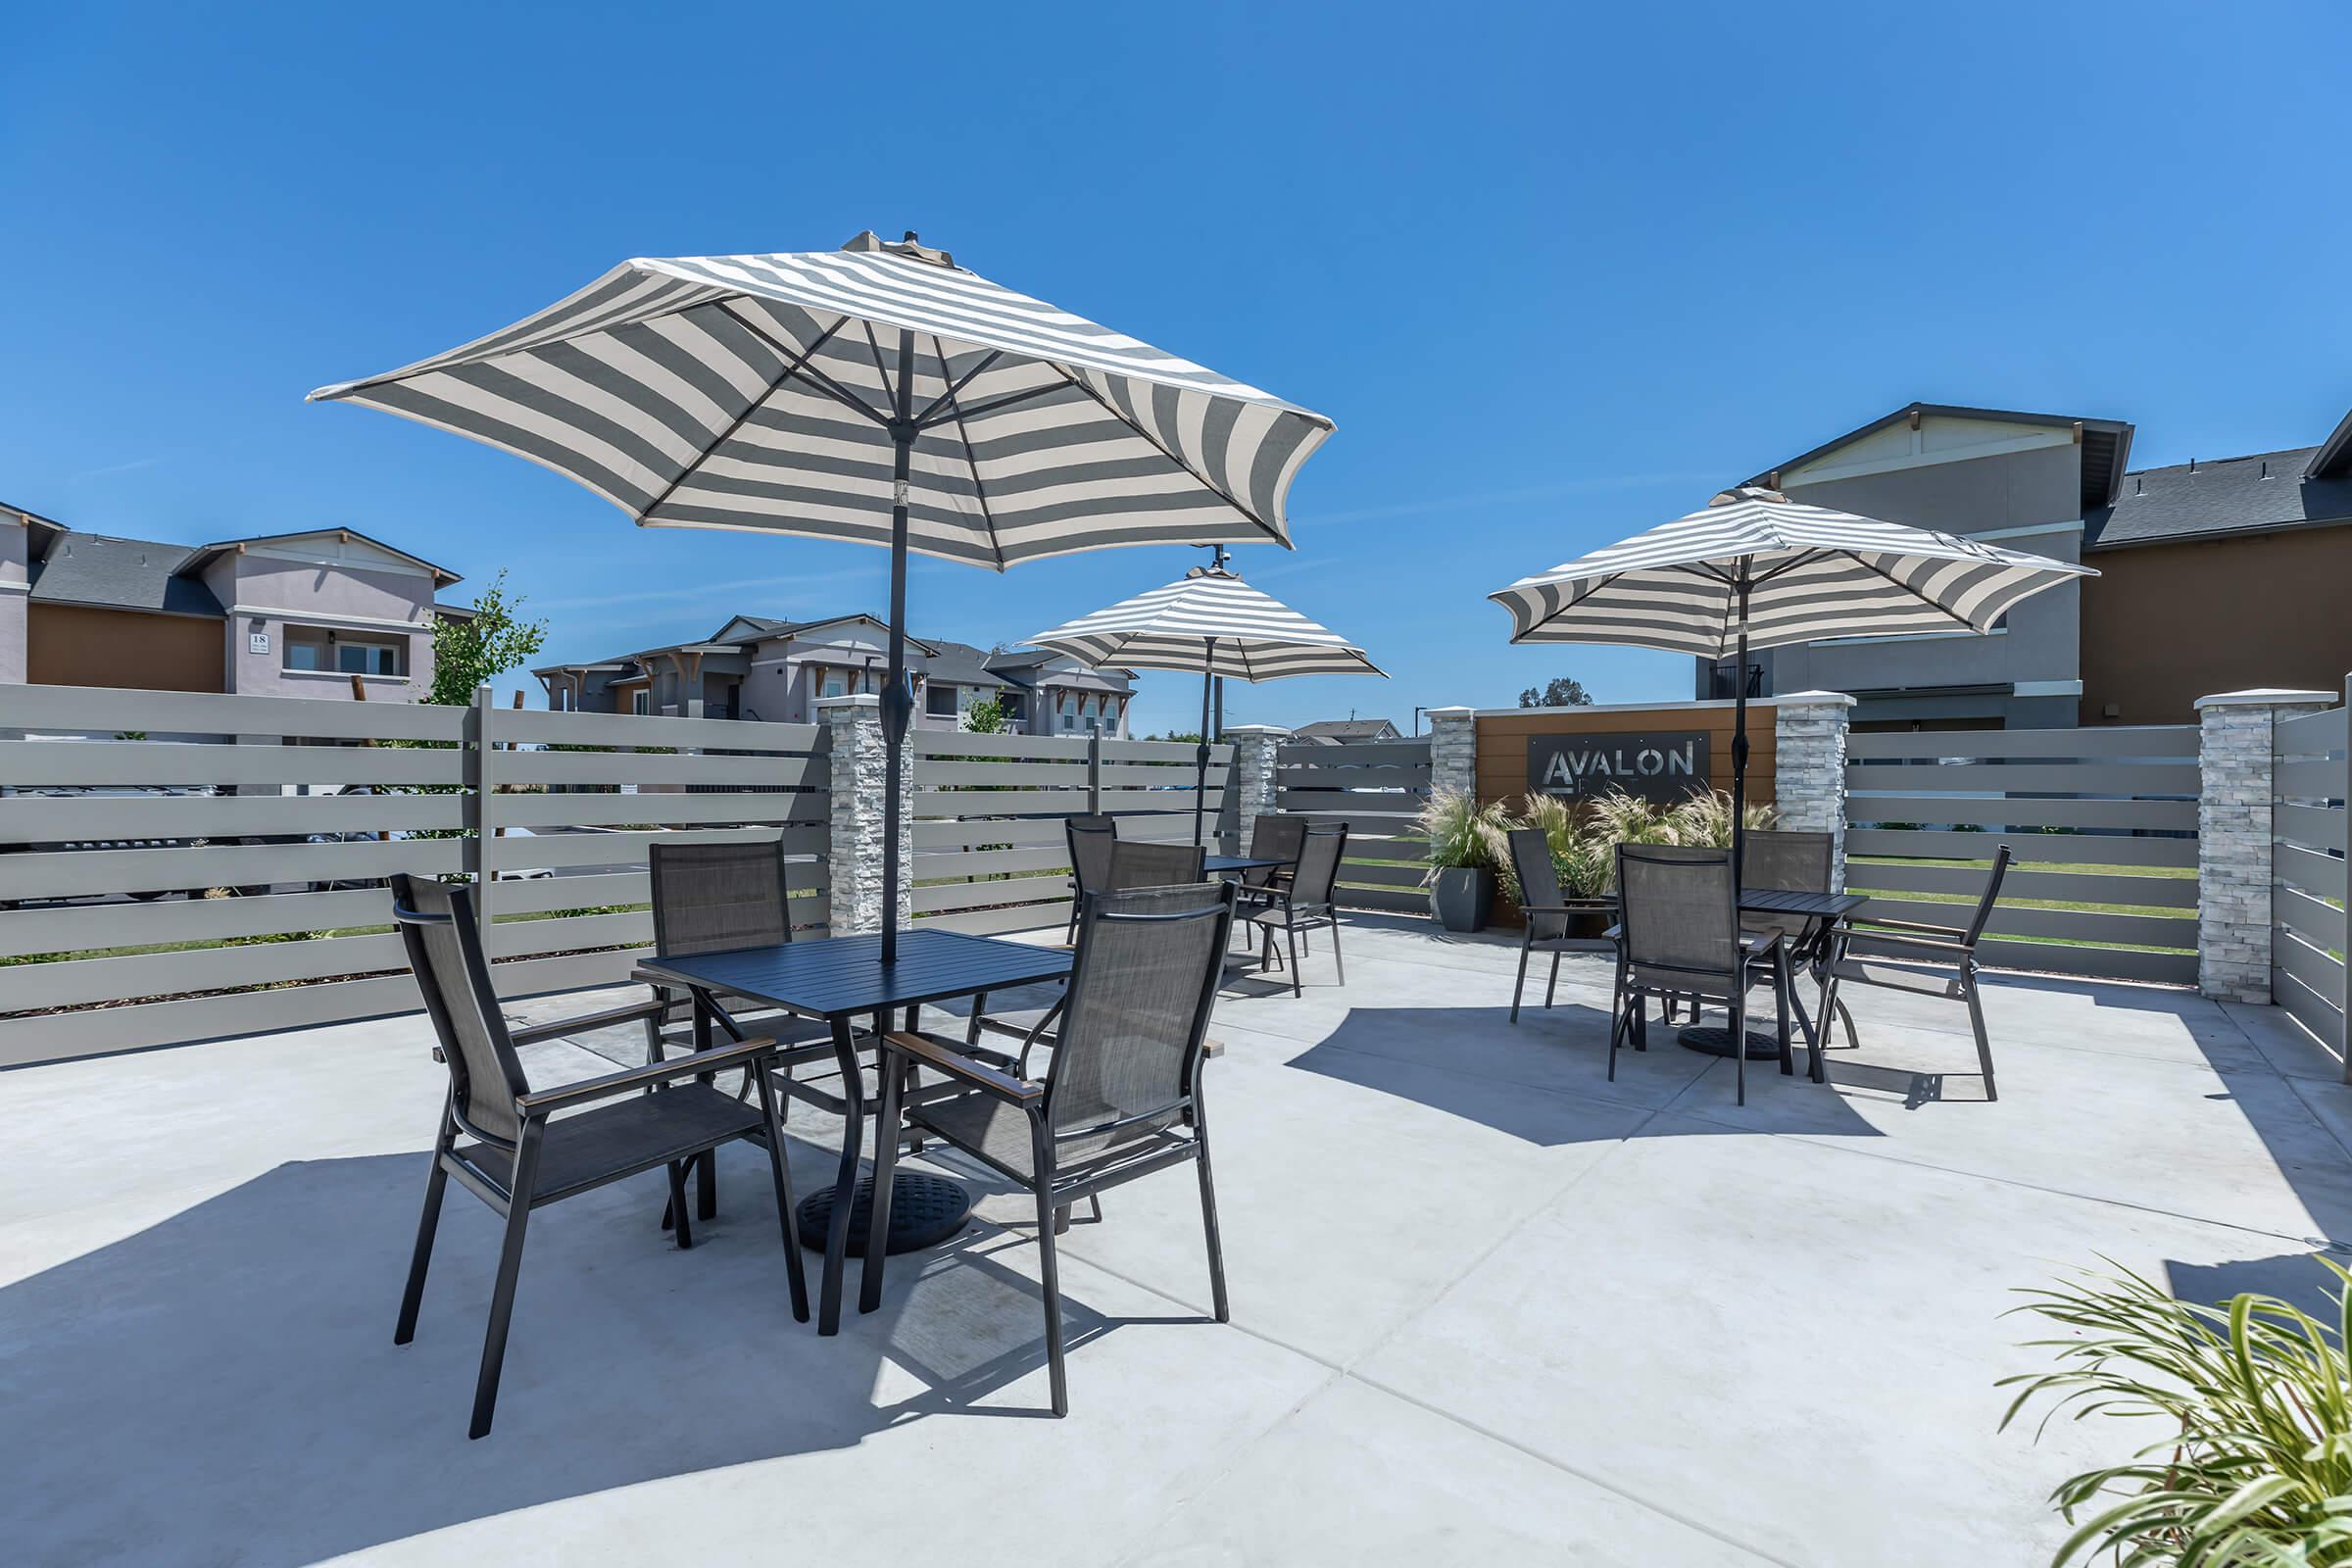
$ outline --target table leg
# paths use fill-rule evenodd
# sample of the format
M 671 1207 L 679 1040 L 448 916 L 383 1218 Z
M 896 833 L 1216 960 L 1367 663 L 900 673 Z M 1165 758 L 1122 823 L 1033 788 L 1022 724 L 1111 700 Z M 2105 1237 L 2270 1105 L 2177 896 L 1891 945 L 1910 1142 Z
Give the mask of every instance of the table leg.
M 697 1218 L 707 1221 L 715 1217 L 717 1203 L 715 1158 L 715 1150 L 709 1150 L 699 1156 L 697 1171 Z M 712 1049 L 712 1012 L 708 993 L 697 988 L 693 1012 L 693 1050 L 698 1053 Z M 707 1084 L 712 1082 L 713 1074 L 700 1074 L 697 1081 Z
M 862 1076 L 849 1020 L 845 1016 L 832 1019 L 832 1038 L 841 1071 L 844 1107 L 842 1146 L 833 1204 L 828 1224 L 820 1295 L 818 1328 L 821 1337 L 839 1333 L 842 1289 L 849 1233 L 858 1176 L 859 1153 L 865 1116 L 862 1089 Z

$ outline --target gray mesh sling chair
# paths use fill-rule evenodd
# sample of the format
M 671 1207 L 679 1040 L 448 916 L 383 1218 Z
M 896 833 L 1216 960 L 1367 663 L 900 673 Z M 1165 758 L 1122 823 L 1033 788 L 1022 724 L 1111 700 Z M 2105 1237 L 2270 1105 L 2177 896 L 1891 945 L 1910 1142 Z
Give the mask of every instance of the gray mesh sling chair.
M 1338 983 L 1346 984 L 1335 897 L 1336 882 L 1344 856 L 1348 827 L 1343 824 L 1311 827 L 1304 833 L 1294 875 L 1287 886 L 1270 886 L 1263 892 L 1263 906 L 1247 916 L 1262 931 L 1261 966 L 1272 966 L 1275 932 L 1284 932 L 1295 997 L 1304 995 L 1298 960 L 1301 939 L 1313 929 L 1330 929 Z
M 1571 935 L 1571 916 L 1609 908 L 1609 900 L 1570 900 L 1560 890 L 1546 833 L 1540 829 L 1522 828 L 1508 833 L 1508 847 L 1519 890 L 1525 925 L 1509 1021 L 1517 1022 L 1530 958 L 1539 946 L 1549 950 L 1551 960 L 1543 1006 L 1552 1006 L 1560 960 Z
M 1616 857 L 1619 899 L 1615 991 L 1607 1076 L 1613 1081 L 1620 1043 L 1631 1038 L 1637 1050 L 1646 1050 L 1646 1000 L 1679 998 L 1712 1002 L 1729 1009 L 1733 1041 L 1744 1042 L 1747 992 L 1761 981 L 1774 991 L 1783 1073 L 1793 1073 L 1788 1027 L 1786 948 L 1777 931 L 1749 936 L 1740 930 L 1735 878 L 1728 849 L 1619 844 Z M 1745 1050 L 1734 1050 L 1738 1103 L 1744 1104 Z
M 1747 889 L 1827 894 L 1834 890 L 1836 846 L 1833 834 L 1822 831 L 1777 829 L 1746 832 L 1741 886 Z M 1788 961 L 1791 976 L 1790 1002 L 1803 1023 L 1802 1009 L 1793 989 L 1793 976 L 1801 966 L 1819 975 L 1826 1004 L 1819 1026 L 1826 1035 L 1832 1010 L 1844 1011 L 1830 996 L 1827 976 L 1823 969 L 1835 932 L 1831 925 L 1790 916 L 1743 914 L 1742 928 L 1751 935 L 1777 930 L 1788 945 Z M 1810 1074 L 1818 1083 L 1828 1081 L 1820 1050 L 1813 1051 Z
M 1864 915 L 1870 929 L 1838 932 L 1827 967 L 1828 978 L 1822 1031 L 1826 1041 L 1832 1007 L 1844 1016 L 1849 1046 L 1860 1049 L 1853 1020 L 1837 1000 L 1837 989 L 1850 983 L 1961 1001 L 1967 1008 L 1988 1102 L 1997 1100 L 1993 1063 L 1979 992 L 1977 950 L 2013 858 L 2010 845 L 1998 846 L 1985 887 L 1966 926 L 1955 927 L 1885 918 L 1874 912 Z M 1870 950 L 1858 957 L 1848 951 L 1857 943 Z
M 1120 840 L 1113 844 L 1103 891 L 1118 891 L 1200 881 L 1205 852 L 1200 845 Z
M 1075 941 L 1079 912 L 1087 896 L 1107 888 L 1116 834 L 1115 818 L 1105 814 L 1078 814 L 1064 818 L 1065 837 L 1072 869 L 1072 904 L 1064 942 Z
M 1268 891 L 1286 887 L 1296 875 L 1298 861 L 1309 824 L 1305 817 L 1262 814 L 1253 819 L 1249 858 L 1284 860 L 1283 865 L 1247 868 L 1239 874 L 1239 900 L 1244 908 L 1267 902 Z
M 666 1166 L 679 1250 L 693 1245 L 684 1198 L 687 1162 L 734 1139 L 754 1136 L 765 1144 L 780 1215 L 794 1316 L 806 1322 L 809 1310 L 800 1250 L 791 1232 L 793 1203 L 776 1100 L 764 1068 L 775 1047 L 758 1038 L 544 1090 L 530 1088 L 515 1054 L 518 1046 L 655 1015 L 659 1001 L 511 1031 L 497 1004 L 468 889 L 398 874 L 391 879 L 395 917 L 451 1080 L 434 1140 L 423 1207 L 394 1337 L 403 1346 L 414 1338 L 445 1189 L 452 1177 L 501 1214 L 506 1222 L 468 1436 L 479 1439 L 491 1428 L 529 1213 L 537 1208 L 644 1171 Z M 748 1104 L 694 1079 L 740 1066 L 760 1086 L 757 1103 Z
M 879 1306 L 893 1162 L 902 1119 L 951 1144 L 1028 1191 L 1035 1199 L 1053 1411 L 1058 1417 L 1068 1406 L 1054 1236 L 1074 1202 L 1153 1172 L 1191 1161 L 1197 1166 L 1215 1320 L 1229 1321 L 1200 1076 L 1205 1037 L 1235 908 L 1235 889 L 1220 882 L 1103 893 L 1087 903 L 1060 1017 L 1060 1032 L 1042 1079 L 1031 1079 L 1028 1052 L 1003 1066 L 976 1058 L 933 1034 L 892 1033 L 884 1043 L 897 1060 L 943 1076 L 961 1093 L 907 1103 L 901 1091 L 906 1073 L 886 1072 L 871 1232 L 860 1294 L 862 1311 Z

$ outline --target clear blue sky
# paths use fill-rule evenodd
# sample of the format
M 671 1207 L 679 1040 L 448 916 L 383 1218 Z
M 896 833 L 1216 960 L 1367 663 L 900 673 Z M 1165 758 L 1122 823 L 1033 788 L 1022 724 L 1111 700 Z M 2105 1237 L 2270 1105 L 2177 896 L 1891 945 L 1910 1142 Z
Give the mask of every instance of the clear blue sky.
M 1790 20 L 1779 7 L 1078 6 L 470 6 L 15 8 L 0 60 L 0 193 L 10 278 L 0 309 L 0 497 L 86 528 L 182 541 L 315 525 L 353 525 L 484 580 L 502 566 L 551 623 L 550 656 L 591 658 L 709 633 L 733 611 L 790 615 L 883 606 L 882 552 L 755 535 L 638 529 L 585 490 L 506 455 L 370 412 L 302 404 L 310 387 L 405 364 L 544 306 L 626 256 L 832 248 L 859 229 L 917 230 L 982 272 L 1333 416 L 1340 432 L 1304 469 L 1291 499 L 1297 552 L 1242 551 L 1249 577 L 1365 644 L 1396 678 L 1234 684 L 1228 718 L 1287 722 L 1452 703 L 1497 706 L 1553 673 L 1578 674 L 1603 702 L 1685 695 L 1685 662 L 1624 649 L 1510 649 L 1491 589 L 1697 505 L 1713 490 L 1915 398 L 2133 419 L 2141 465 L 2315 443 L 2352 404 L 2347 13 L 2328 5 L 1856 7 Z M 1177 576 L 1197 554 L 1142 547 L 988 573 L 918 563 L 910 626 L 987 646 Z M 1139 727 L 1189 725 L 1198 687 L 1165 674 L 1145 679 Z

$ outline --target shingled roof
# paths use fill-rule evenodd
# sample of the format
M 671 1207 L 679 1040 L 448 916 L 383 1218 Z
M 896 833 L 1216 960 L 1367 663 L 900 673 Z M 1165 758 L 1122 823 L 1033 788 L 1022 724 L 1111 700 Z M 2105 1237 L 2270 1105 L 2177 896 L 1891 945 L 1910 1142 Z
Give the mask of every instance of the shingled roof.
M 2352 521 L 2352 473 L 2320 478 L 2331 466 L 2321 462 L 2329 449 L 2323 445 L 2146 469 L 2127 474 L 2113 505 L 2088 510 L 2084 517 L 2086 550 L 2102 550 Z

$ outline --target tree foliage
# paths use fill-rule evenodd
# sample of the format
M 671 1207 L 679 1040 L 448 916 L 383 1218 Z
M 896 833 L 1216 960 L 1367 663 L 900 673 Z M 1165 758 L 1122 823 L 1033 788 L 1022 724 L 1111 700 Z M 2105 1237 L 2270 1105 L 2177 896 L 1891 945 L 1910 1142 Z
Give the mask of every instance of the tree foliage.
M 523 618 L 519 612 L 524 600 L 518 595 L 510 600 L 505 587 L 507 573 L 503 568 L 474 601 L 471 618 L 437 617 L 434 626 L 434 673 L 430 691 L 421 701 L 441 706 L 470 705 L 476 687 L 524 662 L 541 649 L 547 629 L 544 620 Z
M 1594 701 L 1585 687 L 1575 677 L 1554 677 L 1543 688 L 1531 687 L 1523 690 L 1519 698 L 1520 708 L 1552 708 L 1592 706 Z
M 1008 726 L 1003 704 L 999 699 L 990 698 L 973 703 L 962 712 L 961 725 L 966 732 L 988 734 L 1004 733 Z

